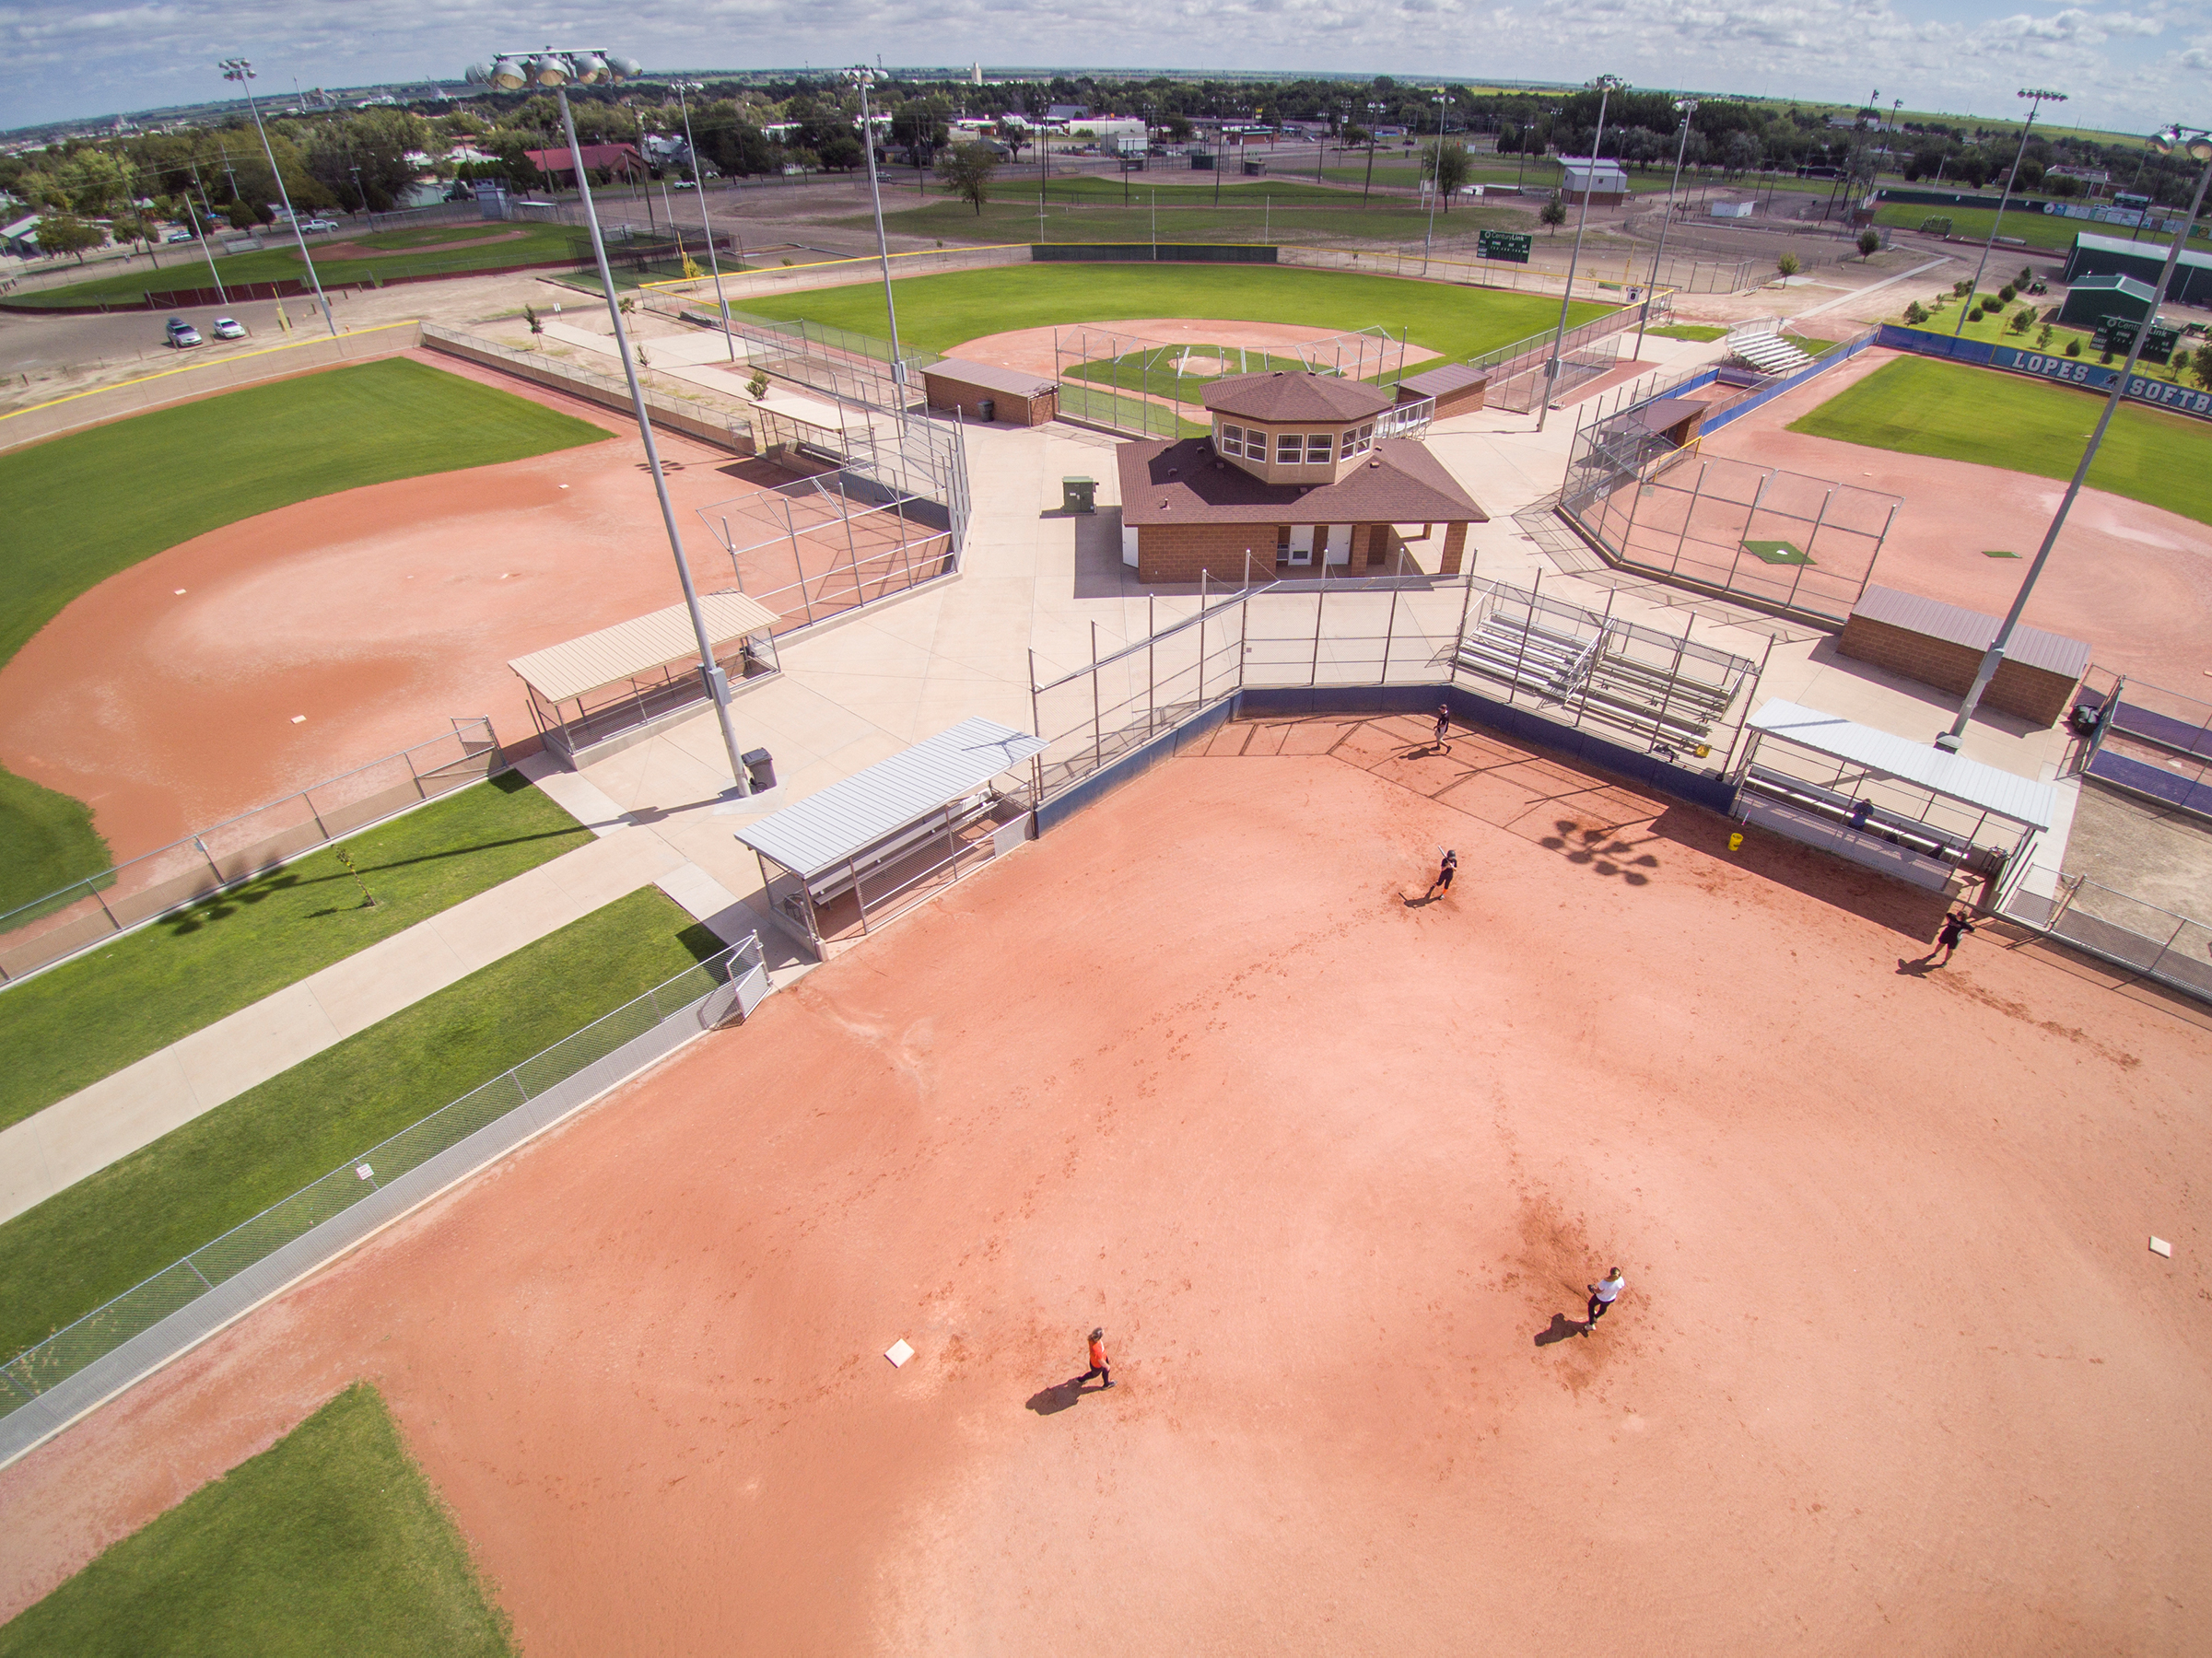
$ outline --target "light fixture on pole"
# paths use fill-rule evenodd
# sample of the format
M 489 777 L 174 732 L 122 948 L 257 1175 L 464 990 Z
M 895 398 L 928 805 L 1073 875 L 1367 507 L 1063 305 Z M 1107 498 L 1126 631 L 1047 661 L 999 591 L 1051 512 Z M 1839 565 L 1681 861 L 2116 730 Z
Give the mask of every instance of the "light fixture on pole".
M 728 305 L 724 296 L 712 229 L 706 200 L 703 173 L 689 122 L 686 94 L 692 90 L 704 90 L 703 84 L 677 78 L 670 84 L 677 93 L 685 128 L 686 151 L 700 203 L 702 222 L 721 326 L 724 333 L 731 362 L 736 361 Z
M 2017 93 L 2018 97 L 2031 100 L 2031 111 L 2023 128 L 2019 143 L 1972 283 L 1960 305 L 1957 321 L 1954 325 L 1954 338 L 1960 337 L 1968 313 L 1979 290 L 1980 286 L 2029 137 L 2032 123 L 2042 101 L 2064 102 L 2066 95 L 2054 90 L 2023 88 Z
M 1660 236 L 1656 249 L 1643 304 L 1639 316 L 1635 357 L 1639 359 L 1668 233 L 1671 224 L 1674 198 L 1686 152 L 1686 145 L 1691 119 L 1701 101 L 1693 97 L 1675 99 L 1673 107 L 1682 117 L 1677 160 L 1667 198 Z
M 887 243 L 884 225 L 870 112 L 869 90 L 876 71 L 865 65 L 856 65 L 846 74 L 860 94 L 863 147 L 868 172 L 888 320 L 894 387 L 898 404 L 897 416 L 903 427 L 907 417 L 907 368 L 901 353 Z
M 1594 186 L 1608 103 L 1611 90 L 1624 89 L 1627 83 L 1621 77 L 1609 74 L 1598 76 L 1588 85 L 1601 93 L 1600 110 L 1586 175 L 1586 186 L 1552 350 L 1547 363 L 1539 403 L 1537 430 L 1541 432 L 1557 385 L 1574 277 Z
M 2183 251 L 2212 181 L 2212 131 L 2170 124 L 2149 141 L 2162 155 L 2180 151 L 2204 165 L 2190 205 L 2174 235 L 2154 291 L 2150 309 L 2138 324 L 2124 364 L 2113 379 L 2110 393 L 2041 545 L 1993 645 L 1985 654 L 1953 725 L 1935 741 L 1937 748 L 1956 753 L 1985 689 L 1997 671 L 2029 600 L 2126 390 L 2157 315 L 2158 303 L 2166 298 Z
M 1434 148 L 1432 160 L 1432 187 L 1428 226 L 1424 239 L 1424 275 L 1433 239 L 1437 199 L 1444 192 L 1444 167 L 1443 155 L 1447 94 L 1440 92 L 1432 97 L 1431 101 L 1436 105 L 1438 123 Z
M 241 58 L 222 61 L 218 66 L 226 79 L 240 83 L 244 92 L 277 188 L 280 201 L 289 220 L 317 301 L 322 310 L 330 333 L 334 338 L 338 333 L 327 298 L 323 294 L 298 218 L 290 202 L 249 83 L 256 75 L 249 60 Z
M 749 798 L 753 791 L 731 719 L 729 687 L 725 671 L 715 662 L 711 641 L 686 561 L 645 401 L 624 324 L 567 91 L 568 85 L 613 84 L 637 76 L 642 68 L 635 60 L 591 51 L 557 52 L 548 49 L 539 53 L 502 53 L 491 63 L 470 65 L 466 80 L 509 92 L 532 84 L 555 89 L 616 346 L 700 659 L 700 676 L 716 711 L 737 795 Z

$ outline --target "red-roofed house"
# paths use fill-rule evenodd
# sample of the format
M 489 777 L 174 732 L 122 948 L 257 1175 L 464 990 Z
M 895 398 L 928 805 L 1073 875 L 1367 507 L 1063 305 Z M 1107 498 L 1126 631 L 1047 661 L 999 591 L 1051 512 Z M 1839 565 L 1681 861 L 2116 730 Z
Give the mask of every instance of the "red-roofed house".
M 646 163 L 635 146 L 627 143 L 581 146 L 581 158 L 587 169 L 606 171 L 623 177 L 643 176 Z M 525 151 L 528 159 L 541 173 L 548 175 L 573 174 L 574 159 L 569 148 L 563 146 L 558 148 Z

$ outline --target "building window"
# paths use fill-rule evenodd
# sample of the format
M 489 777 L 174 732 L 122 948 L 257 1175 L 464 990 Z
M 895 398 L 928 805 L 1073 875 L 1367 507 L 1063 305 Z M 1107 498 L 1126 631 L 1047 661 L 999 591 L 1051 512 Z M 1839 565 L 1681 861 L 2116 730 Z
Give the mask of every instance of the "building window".
M 1325 464 L 1330 461 L 1331 436 L 1327 433 L 1307 435 L 1305 446 L 1305 460 L 1308 464 Z
M 1359 427 L 1357 453 L 1366 453 L 1373 446 L 1374 423 L 1369 423 Z
M 1246 459 L 1265 462 L 1268 454 L 1266 432 L 1260 428 L 1249 428 L 1246 432 L 1245 452 Z
M 1356 428 L 1345 428 L 1341 435 L 1339 459 L 1350 459 L 1357 452 L 1358 441 L 1358 433 Z
M 1243 429 L 1236 425 L 1223 424 L 1220 428 L 1216 443 L 1217 452 L 1231 459 L 1240 457 L 1242 452 Z
M 1301 459 L 1303 450 L 1303 440 L 1299 434 L 1278 434 L 1276 452 L 1276 464 L 1291 464 L 1298 462 Z

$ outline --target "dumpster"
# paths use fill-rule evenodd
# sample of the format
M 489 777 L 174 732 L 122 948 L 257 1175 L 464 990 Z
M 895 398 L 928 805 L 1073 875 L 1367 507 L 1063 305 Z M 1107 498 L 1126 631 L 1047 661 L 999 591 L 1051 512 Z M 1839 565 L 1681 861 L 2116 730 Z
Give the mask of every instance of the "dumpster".
M 1089 514 L 1094 512 L 1094 494 L 1097 481 L 1088 476 L 1064 476 L 1062 480 L 1063 498 L 1062 510 L 1071 513 Z

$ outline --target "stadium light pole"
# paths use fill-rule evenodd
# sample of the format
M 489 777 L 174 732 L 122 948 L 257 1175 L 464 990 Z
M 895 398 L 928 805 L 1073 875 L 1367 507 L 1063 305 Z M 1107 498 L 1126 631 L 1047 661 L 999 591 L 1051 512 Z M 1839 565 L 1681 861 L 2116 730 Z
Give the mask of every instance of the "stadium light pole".
M 1686 152 L 1686 143 L 1691 117 L 1699 106 L 1700 100 L 1694 98 L 1676 99 L 1673 107 L 1682 114 L 1681 131 L 1678 146 L 1678 156 L 1667 198 L 1660 237 L 1655 252 L 1643 306 L 1639 317 L 1635 357 L 1640 357 L 1658 270 L 1671 220 L 1673 202 Z
M 275 179 L 282 204 L 290 222 L 317 300 L 324 315 L 331 336 L 338 336 L 332 309 L 321 286 L 296 213 L 292 207 L 249 83 L 256 75 L 249 60 L 242 57 L 220 62 L 219 66 L 224 78 L 240 83 Z
M 199 189 L 204 217 L 199 228 L 199 238 L 218 297 L 218 303 L 227 310 L 228 307 L 227 294 L 222 284 L 212 248 L 214 216 L 194 160 L 189 164 L 194 185 Z
M 1954 326 L 1954 339 L 1960 337 L 1967 314 L 1979 289 L 2010 193 L 2028 142 L 2033 121 L 2042 101 L 2064 102 L 2066 95 L 2054 90 L 2021 88 L 2016 96 L 2031 100 L 2031 111 L 2023 127 L 2019 144 L 2007 180 L 1974 277 L 1961 304 Z
M 490 64 L 471 64 L 466 73 L 467 81 L 510 92 L 533 84 L 555 90 L 615 342 L 700 659 L 701 682 L 714 706 L 738 797 L 750 797 L 753 792 L 731 722 L 727 676 L 715 661 L 711 642 L 686 560 L 650 421 L 626 332 L 567 92 L 568 84 L 614 84 L 642 72 L 637 61 L 591 50 L 557 52 L 548 48 L 539 53 L 502 53 Z
M 1430 99 L 1437 106 L 1438 126 L 1430 166 L 1431 197 L 1427 228 L 1424 238 L 1423 276 L 1427 276 L 1432 246 L 1437 197 L 1442 193 L 1442 162 L 1445 94 L 1437 94 Z
M 860 95 L 863 149 L 867 166 L 887 312 L 892 356 L 892 375 L 898 403 L 897 417 L 903 430 L 907 416 L 906 367 L 901 351 L 887 243 L 883 217 L 870 115 L 869 90 L 876 71 L 865 65 L 856 65 L 847 72 L 848 77 L 857 88 Z
M 1598 76 L 1588 85 L 1601 92 L 1600 111 L 1586 176 L 1586 186 L 1552 350 L 1546 366 L 1543 389 L 1540 395 L 1537 430 L 1541 433 L 1560 373 L 1561 357 L 1572 298 L 1572 284 L 1574 277 L 1595 181 L 1595 175 L 1610 91 L 1626 88 L 1623 78 L 1609 74 Z
M 1936 747 L 1957 753 L 1968 725 L 1986 688 L 1997 671 L 2035 584 L 2045 565 L 2110 425 L 2124 397 L 2157 314 L 2158 303 L 2165 298 L 2180 257 L 2212 181 L 2212 130 L 2171 124 L 2150 140 L 2164 154 L 2179 150 L 2204 165 L 2189 209 L 2172 240 L 2154 292 L 2152 307 L 2136 329 L 2125 362 L 2113 379 L 2109 396 L 2039 549 L 1993 645 L 1984 655 L 1952 727 L 1936 739 Z
M 707 204 L 703 175 L 688 114 L 686 93 L 690 90 L 704 90 L 703 83 L 679 79 L 670 83 L 677 92 L 685 128 L 686 150 L 700 201 L 702 223 L 720 321 L 731 361 L 736 361 L 729 311 L 724 295 Z

